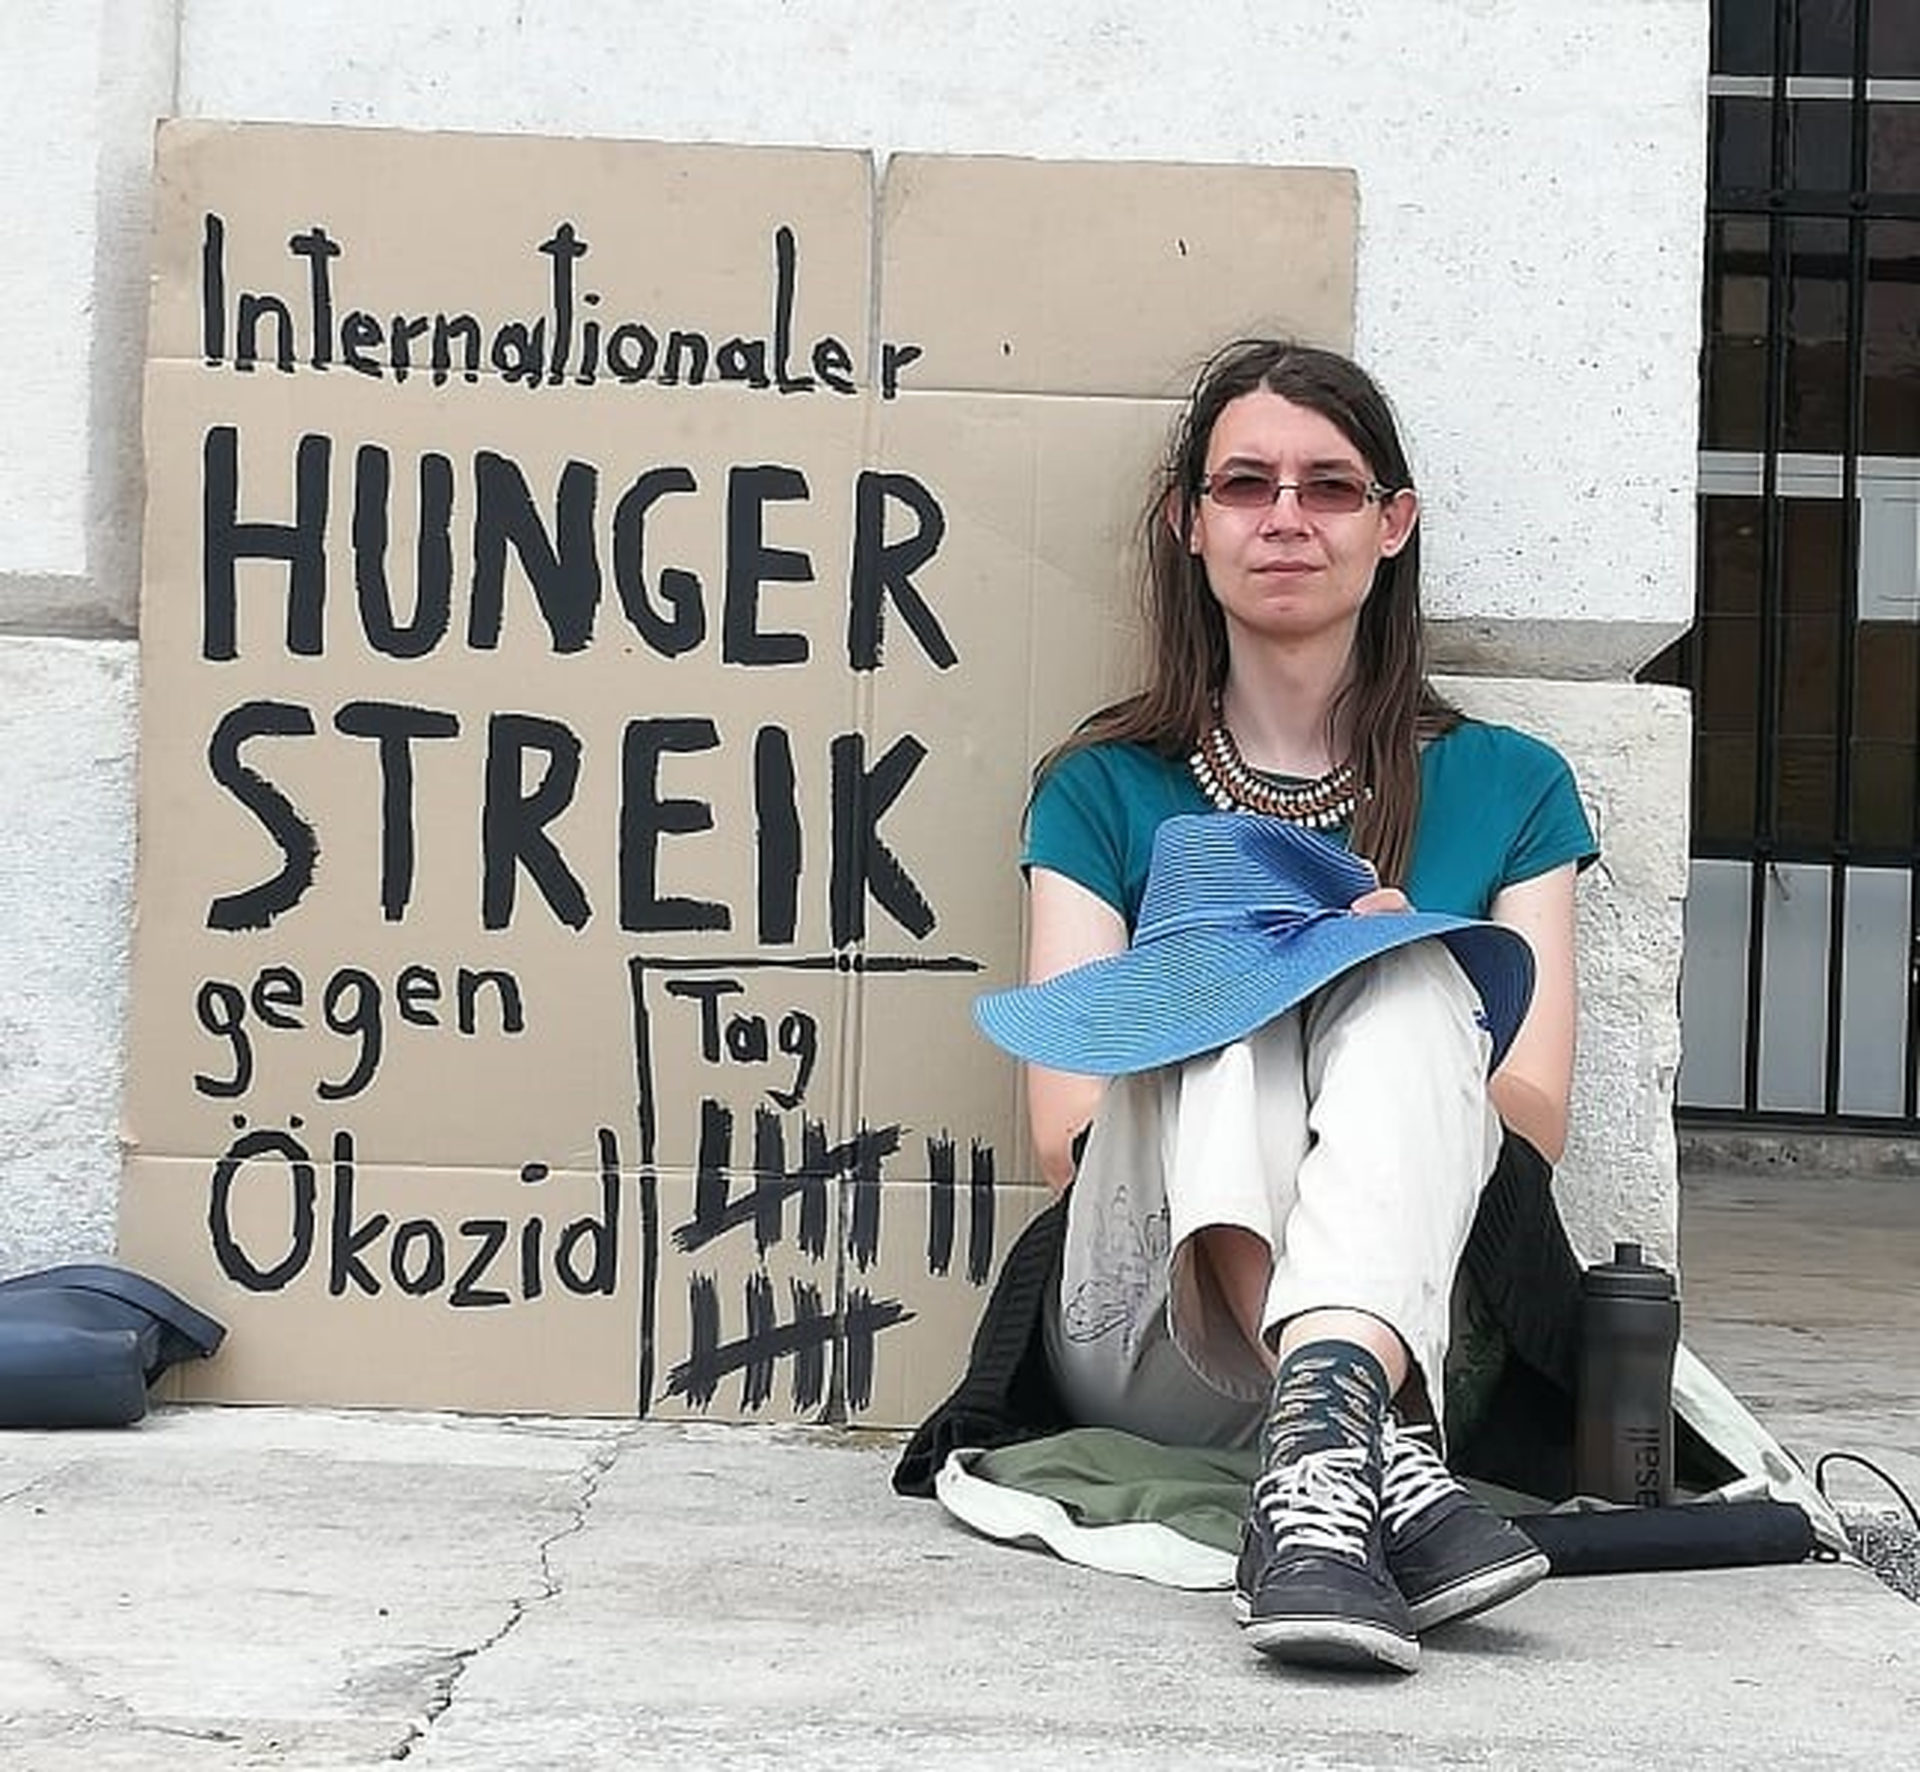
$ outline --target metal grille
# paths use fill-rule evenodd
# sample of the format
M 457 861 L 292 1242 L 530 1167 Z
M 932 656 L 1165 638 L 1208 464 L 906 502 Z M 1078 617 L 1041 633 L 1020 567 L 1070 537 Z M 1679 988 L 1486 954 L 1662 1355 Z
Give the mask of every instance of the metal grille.
M 1913 0 L 1715 0 L 1713 19 L 1701 434 L 1699 599 L 1693 629 L 1641 675 L 1695 691 L 1694 802 L 1680 1105 L 1685 1116 L 1913 1130 L 1920 1125 L 1920 424 L 1920 5 Z

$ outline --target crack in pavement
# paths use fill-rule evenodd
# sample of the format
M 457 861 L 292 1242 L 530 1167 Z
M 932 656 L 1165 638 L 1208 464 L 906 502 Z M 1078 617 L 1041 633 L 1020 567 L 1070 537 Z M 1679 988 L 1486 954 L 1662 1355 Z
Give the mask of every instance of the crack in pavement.
M 0 1507 L 26 1496 L 74 1468 L 76 1461 L 70 1461 L 39 1473 L 14 1489 L 0 1491 Z
M 155 1723 L 143 1723 L 136 1726 L 141 1732 L 155 1734 L 170 1738 L 205 1742 L 222 1745 L 240 1744 L 246 1739 L 238 1733 L 212 1726 L 193 1727 Z
M 144 1720 L 129 1712 L 125 1717 L 105 1718 L 91 1714 L 38 1715 L 29 1717 L 23 1713 L 0 1713 L 0 1726 L 28 1725 L 33 1732 L 30 1738 L 23 1734 L 21 1740 L 55 1741 L 89 1736 L 108 1731 L 130 1735 L 149 1735 L 228 1746 L 243 1744 L 247 1738 L 238 1732 L 211 1725 L 195 1726 Z
M 140 1722 L 132 1703 L 122 1696 L 96 1687 L 91 1671 L 62 1655 L 30 1643 L 25 1646 L 25 1657 L 50 1676 L 82 1709 L 84 1721 L 88 1723 L 108 1722 L 133 1726 Z
M 100 1688 L 90 1670 L 61 1655 L 29 1646 L 28 1657 L 58 1682 L 80 1708 L 52 1716 L 38 1715 L 31 1721 L 42 1726 L 53 1724 L 46 1738 L 78 1737 L 104 1732 L 135 1736 L 150 1735 L 230 1746 L 244 1742 L 243 1735 L 210 1723 L 170 1722 L 143 1716 L 128 1698 Z M 0 1721 L 8 1724 L 27 1719 L 7 1712 Z
M 582 1531 L 601 1482 L 642 1429 L 638 1421 L 601 1444 L 579 1472 L 569 1518 L 540 1540 L 537 1547 L 538 1591 L 514 1597 L 502 1625 L 482 1640 L 445 1658 L 447 1671 L 434 1677 L 434 1689 L 419 1718 L 386 1756 L 389 1761 L 405 1761 L 422 1744 L 453 1704 L 460 1681 L 475 1662 L 507 1640 L 533 1608 L 556 1598 L 562 1587 L 551 1560 L 556 1546 Z

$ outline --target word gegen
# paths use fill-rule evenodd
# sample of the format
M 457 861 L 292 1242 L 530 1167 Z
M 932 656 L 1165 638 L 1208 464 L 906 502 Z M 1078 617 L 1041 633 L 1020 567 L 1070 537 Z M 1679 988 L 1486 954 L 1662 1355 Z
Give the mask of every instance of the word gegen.
M 225 1076 L 196 1072 L 194 1088 L 212 1098 L 238 1098 L 251 1090 L 256 1073 L 256 1034 L 249 1028 L 249 1017 L 267 1035 L 305 1030 L 309 994 L 302 974 L 288 965 L 262 967 L 244 993 L 237 983 L 214 978 L 203 981 L 195 995 L 195 1015 L 202 1031 L 226 1043 L 232 1072 Z M 447 994 L 439 972 L 421 963 L 401 968 L 390 988 L 397 1019 L 418 1030 L 452 1027 L 465 1038 L 480 1034 L 479 1004 L 484 993 L 495 1001 L 494 1029 L 503 1036 L 518 1036 L 526 1027 L 521 986 L 512 972 L 459 967 L 454 979 L 452 1023 L 442 1015 L 441 1004 Z M 322 1101 L 346 1100 L 364 1090 L 377 1074 L 386 1045 L 387 1018 L 381 981 L 360 967 L 344 966 L 333 972 L 318 994 L 319 1024 L 348 1044 L 353 1062 L 343 1078 L 316 1080 L 315 1092 Z

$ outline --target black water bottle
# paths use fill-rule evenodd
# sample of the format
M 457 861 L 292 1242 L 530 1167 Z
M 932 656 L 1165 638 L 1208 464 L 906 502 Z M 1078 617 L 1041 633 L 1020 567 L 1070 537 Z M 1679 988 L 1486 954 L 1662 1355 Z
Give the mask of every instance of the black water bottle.
M 1613 1261 L 1589 1268 L 1583 1277 L 1575 1453 L 1575 1486 L 1578 1493 L 1630 1505 L 1661 1505 L 1671 1501 L 1673 1489 L 1672 1371 L 1679 1337 L 1679 1306 L 1673 1274 L 1645 1260 L 1639 1243 L 1616 1243 Z

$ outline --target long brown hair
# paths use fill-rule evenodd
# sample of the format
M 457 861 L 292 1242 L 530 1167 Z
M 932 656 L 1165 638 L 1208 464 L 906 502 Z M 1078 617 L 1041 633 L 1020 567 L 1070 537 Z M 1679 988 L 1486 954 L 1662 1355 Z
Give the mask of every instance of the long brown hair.
M 1141 517 L 1141 594 L 1149 660 L 1142 690 L 1092 716 L 1040 765 L 1040 775 L 1065 752 L 1098 742 L 1133 742 L 1171 757 L 1188 755 L 1216 717 L 1228 667 L 1227 627 L 1200 560 L 1188 547 L 1212 429 L 1227 404 L 1261 387 L 1329 419 L 1357 449 L 1379 483 L 1392 490 L 1412 489 L 1412 476 L 1390 406 L 1368 374 L 1339 354 L 1286 341 L 1248 338 L 1224 346 L 1204 366 L 1181 415 Z M 1358 621 L 1352 674 L 1329 713 L 1330 722 L 1353 734 L 1349 761 L 1371 792 L 1356 811 L 1350 838 L 1353 850 L 1372 859 L 1383 883 L 1404 884 L 1419 804 L 1418 744 L 1451 729 L 1462 717 L 1427 682 L 1419 590 L 1418 524 L 1399 553 L 1380 559 Z

